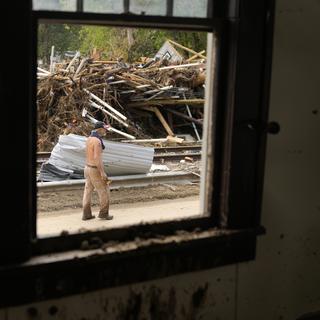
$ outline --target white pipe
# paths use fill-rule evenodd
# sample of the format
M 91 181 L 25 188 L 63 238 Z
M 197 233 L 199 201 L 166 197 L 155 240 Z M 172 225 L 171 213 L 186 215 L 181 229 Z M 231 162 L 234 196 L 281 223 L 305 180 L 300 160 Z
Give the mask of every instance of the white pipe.
M 157 139 L 137 139 L 133 142 L 138 143 L 154 142 L 167 142 L 167 138 L 159 138 Z M 120 142 L 131 142 L 131 140 L 123 140 Z
M 115 132 L 131 140 L 135 140 L 136 138 L 133 136 L 123 132 L 114 128 L 109 125 L 107 130 L 111 132 Z M 82 114 L 83 117 L 86 117 L 91 120 L 92 123 L 95 123 L 99 121 L 89 115 L 86 109 L 83 109 Z
M 74 185 L 82 185 L 85 183 L 85 179 L 77 179 L 73 180 L 67 180 L 57 181 L 41 182 L 43 181 L 37 182 L 37 187 L 40 188 L 61 186 Z
M 53 70 L 53 65 L 54 51 L 54 46 L 51 47 L 50 63 L 50 71 L 52 74 Z
M 162 87 L 158 89 L 155 89 L 143 92 L 143 94 L 147 94 L 154 93 L 161 91 L 165 91 L 170 89 L 174 86 L 171 85 L 170 86 Z
M 127 117 L 126 117 L 119 112 L 104 101 L 92 93 L 90 92 L 86 89 L 83 90 L 90 95 L 90 96 L 103 105 L 110 110 L 116 114 L 121 118 L 126 121 L 127 119 Z
M 108 131 L 113 132 L 115 132 L 119 134 L 132 140 L 133 140 L 137 139 L 133 136 L 123 132 L 112 127 L 110 127 L 109 126 Z
M 173 69 L 182 68 L 196 66 L 200 66 L 205 67 L 205 64 L 201 63 L 192 63 L 190 64 L 186 64 L 178 65 L 168 66 L 159 68 L 159 70 Z
M 196 135 L 197 136 L 197 140 L 200 141 L 201 139 L 199 135 L 198 131 L 193 121 L 192 124 L 192 125 Z M 189 117 L 193 117 L 192 116 L 190 109 L 188 105 L 186 105 L 186 107 Z
M 199 135 L 198 131 L 194 122 L 192 122 L 192 125 L 194 130 L 197 137 L 197 140 L 200 141 L 201 139 Z M 187 112 L 190 118 L 192 118 L 192 115 L 189 107 L 186 103 L 186 106 Z M 183 94 L 184 99 L 186 99 L 186 97 L 184 93 Z
M 117 117 L 106 110 L 101 106 L 94 102 L 90 100 L 91 106 L 92 106 L 102 111 L 120 123 L 126 127 L 128 127 L 128 124 L 118 118 Z
M 37 67 L 38 70 L 42 72 L 48 74 L 52 74 L 50 72 L 46 70 L 39 67 Z
M 94 124 L 99 121 L 97 120 L 88 114 L 87 110 L 85 109 L 83 109 L 82 113 L 82 117 L 86 117 L 87 118 Z
M 145 84 L 143 85 L 139 85 L 135 87 L 139 89 L 150 87 L 152 85 Z
M 124 80 L 120 80 L 116 81 L 108 83 L 109 85 L 118 84 L 125 83 L 128 81 Z
M 42 77 L 49 77 L 51 74 L 44 73 L 38 72 L 37 71 L 37 76 Z

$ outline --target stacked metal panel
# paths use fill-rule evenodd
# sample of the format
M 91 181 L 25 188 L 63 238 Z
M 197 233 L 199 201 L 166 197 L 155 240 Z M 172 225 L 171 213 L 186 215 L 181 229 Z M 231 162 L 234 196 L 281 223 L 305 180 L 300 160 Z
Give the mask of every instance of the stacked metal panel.
M 83 178 L 83 170 L 86 162 L 85 155 L 85 149 L 87 137 L 71 134 L 68 135 L 61 135 L 58 142 L 52 150 L 50 158 L 46 163 L 42 165 L 38 179 L 40 181 L 53 181 L 78 178 Z M 102 155 L 106 173 L 110 176 L 115 176 L 148 173 L 152 165 L 154 153 L 154 148 L 119 142 L 104 141 L 105 148 Z

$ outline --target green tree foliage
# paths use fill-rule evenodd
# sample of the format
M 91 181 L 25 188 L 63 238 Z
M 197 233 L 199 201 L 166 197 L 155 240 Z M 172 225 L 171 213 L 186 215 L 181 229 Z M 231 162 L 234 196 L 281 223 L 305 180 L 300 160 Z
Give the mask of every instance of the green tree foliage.
M 59 52 L 62 53 L 69 50 L 78 50 L 79 44 L 79 33 L 82 27 L 78 25 L 56 24 L 39 24 L 38 31 L 38 57 L 43 59 L 45 63 L 49 63 L 50 60 L 51 48 L 53 45 L 55 48 L 55 52 Z
M 89 54 L 93 48 L 100 50 L 104 57 L 108 59 L 113 59 L 121 57 L 126 61 L 132 62 L 137 60 L 141 57 L 153 57 L 167 39 L 171 39 L 196 51 L 200 51 L 206 49 L 206 34 L 202 32 L 187 32 L 163 30 L 144 29 L 111 28 L 86 26 L 81 29 L 80 34 L 81 52 L 85 54 Z M 186 54 L 186 52 L 181 53 Z
M 198 52 L 206 49 L 206 34 L 202 32 L 191 32 L 167 30 L 143 29 L 135 29 L 95 26 L 56 25 L 49 25 L 41 24 L 39 27 L 39 52 L 38 56 L 49 60 L 51 46 L 54 45 L 57 51 L 78 50 L 84 55 L 90 56 L 94 48 L 99 51 L 104 59 L 113 59 L 122 58 L 126 61 L 132 62 L 137 60 L 141 57 L 153 57 L 166 40 L 170 39 L 175 41 Z M 187 58 L 190 54 L 177 48 Z
M 150 57 L 154 56 L 166 40 L 167 40 L 168 36 L 167 31 L 160 30 L 140 29 L 134 29 L 134 42 L 129 53 L 129 61 L 133 61 L 137 60 L 141 57 Z
M 165 41 L 169 39 L 174 41 L 195 51 L 205 50 L 207 41 L 206 34 L 202 32 L 189 32 L 162 30 L 136 29 L 135 36 L 135 43 L 132 47 L 130 51 L 129 60 L 136 60 L 142 56 L 152 56 L 156 54 Z M 188 57 L 188 53 L 186 51 L 176 48 L 183 56 Z
M 109 59 L 121 57 L 127 61 L 128 55 L 128 44 L 126 36 L 126 29 L 122 28 L 115 28 L 96 26 L 83 26 L 80 32 L 80 38 L 79 40 L 81 53 L 85 55 L 89 55 L 92 51 L 95 48 L 102 53 L 103 57 Z

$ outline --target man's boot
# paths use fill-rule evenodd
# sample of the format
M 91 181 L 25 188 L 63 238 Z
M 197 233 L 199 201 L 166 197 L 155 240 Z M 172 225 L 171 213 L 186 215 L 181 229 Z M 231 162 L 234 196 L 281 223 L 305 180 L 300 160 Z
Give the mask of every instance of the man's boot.
M 105 220 L 112 220 L 113 218 L 113 216 L 109 215 L 109 214 L 108 212 L 104 212 L 103 214 L 103 212 L 99 212 L 98 218 Z
M 91 215 L 93 214 L 91 212 L 87 213 L 88 212 L 83 212 L 82 220 L 89 220 L 95 218 L 95 215 Z

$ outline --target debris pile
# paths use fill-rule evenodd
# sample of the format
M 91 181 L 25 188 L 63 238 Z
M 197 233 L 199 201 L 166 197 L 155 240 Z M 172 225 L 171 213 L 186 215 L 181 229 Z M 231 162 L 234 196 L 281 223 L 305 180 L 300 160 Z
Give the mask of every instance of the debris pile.
M 190 58 L 178 64 L 172 64 L 166 59 L 149 58 L 139 62 L 130 64 L 126 63 L 120 59 L 115 61 L 94 60 L 90 58 L 82 57 L 79 52 L 70 60 L 50 67 L 50 71 L 38 67 L 37 109 L 38 119 L 38 151 L 50 151 L 57 142 L 58 136 L 71 133 L 87 136 L 92 127 L 90 122 L 84 121 L 84 117 L 97 119 L 105 122 L 115 130 L 110 130 L 114 138 L 133 139 L 148 139 L 166 136 L 175 137 L 182 127 L 190 128 L 198 141 L 201 139 L 203 112 L 205 71 L 206 65 L 202 54 L 196 53 Z M 112 135 L 107 137 L 112 140 Z

